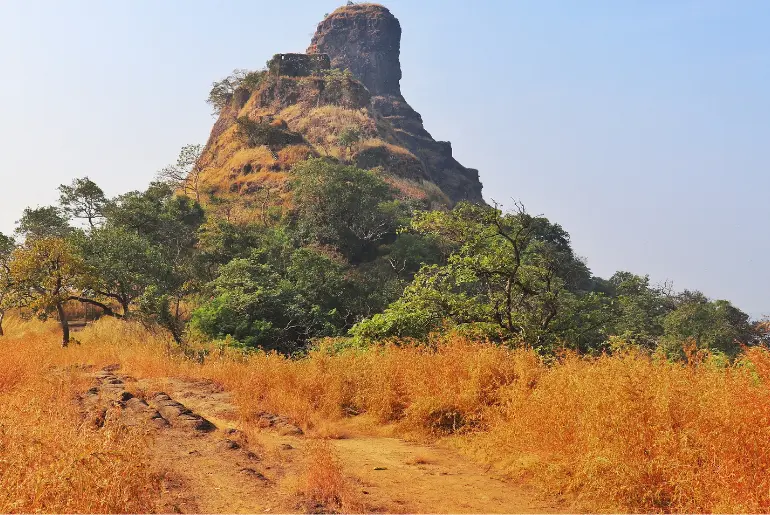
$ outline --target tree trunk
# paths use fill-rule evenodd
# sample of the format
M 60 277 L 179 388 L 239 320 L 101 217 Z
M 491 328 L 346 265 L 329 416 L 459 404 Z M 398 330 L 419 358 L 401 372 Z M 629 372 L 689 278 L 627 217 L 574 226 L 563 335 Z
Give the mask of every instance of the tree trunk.
M 70 332 L 69 323 L 62 303 L 58 302 L 56 305 L 57 311 L 60 321 L 62 332 L 62 347 L 67 347 L 69 343 L 70 339 Z
M 5 312 L 0 310 L 0 337 L 4 336 L 3 325 L 2 326 L 5 313 L 3 313 Z
M 110 307 L 103 303 L 88 298 L 72 295 L 74 296 L 70 296 L 68 300 L 75 300 L 80 302 L 83 304 L 88 304 L 93 305 L 102 309 L 103 315 L 108 316 L 115 318 L 122 318 L 123 315 L 116 314 Z
M 123 313 L 122 314 L 123 318 L 128 318 L 129 314 L 129 306 L 130 302 L 127 300 L 121 299 L 120 302 L 122 309 Z

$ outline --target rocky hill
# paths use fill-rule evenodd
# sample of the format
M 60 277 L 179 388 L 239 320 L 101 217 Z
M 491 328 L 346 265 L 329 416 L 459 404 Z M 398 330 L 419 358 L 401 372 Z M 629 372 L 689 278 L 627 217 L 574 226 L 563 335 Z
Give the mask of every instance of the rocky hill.
M 449 206 L 461 200 L 483 202 L 478 171 L 464 167 L 453 158 L 450 142 L 435 141 L 424 128 L 421 116 L 409 106 L 400 91 L 401 70 L 399 61 L 401 30 L 399 22 L 385 7 L 375 4 L 355 4 L 338 8 L 320 23 L 306 54 L 276 54 L 265 70 L 237 77 L 219 109 L 219 115 L 197 166 L 196 189 L 204 194 L 222 196 L 254 196 L 282 203 L 290 194 L 286 185 L 292 165 L 311 157 L 327 156 L 366 169 L 376 170 L 405 197 L 424 201 L 427 207 Z

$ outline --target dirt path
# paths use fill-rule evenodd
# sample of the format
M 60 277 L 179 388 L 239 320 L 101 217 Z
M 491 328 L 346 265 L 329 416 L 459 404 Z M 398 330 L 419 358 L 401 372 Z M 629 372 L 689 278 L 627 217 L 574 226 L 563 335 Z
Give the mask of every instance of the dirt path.
M 446 448 L 408 443 L 395 438 L 367 437 L 358 437 L 335 442 L 339 454 L 346 467 L 348 473 L 362 481 L 368 494 L 376 504 L 389 501 L 405 508 L 410 512 L 459 513 L 538 513 L 559 511 L 556 507 L 537 501 L 534 494 L 491 475 L 478 466 L 467 461 L 456 453 Z
M 294 512 L 305 510 L 300 490 L 300 479 L 306 471 L 303 452 L 306 440 L 299 429 L 284 417 L 266 414 L 259 421 L 263 430 L 245 433 L 237 429 L 238 415 L 227 394 L 212 383 L 171 378 L 159 380 L 137 380 L 121 374 L 113 368 L 95 374 L 97 385 L 83 396 L 84 410 L 97 426 L 117 416 L 123 424 L 141 427 L 150 435 L 151 454 L 154 464 L 163 473 L 163 491 L 159 510 L 164 512 L 247 513 Z M 496 477 L 451 450 L 439 446 L 408 443 L 395 438 L 357 436 L 332 441 L 346 474 L 367 512 L 448 513 L 538 513 L 566 511 L 558 506 L 538 501 L 532 492 Z

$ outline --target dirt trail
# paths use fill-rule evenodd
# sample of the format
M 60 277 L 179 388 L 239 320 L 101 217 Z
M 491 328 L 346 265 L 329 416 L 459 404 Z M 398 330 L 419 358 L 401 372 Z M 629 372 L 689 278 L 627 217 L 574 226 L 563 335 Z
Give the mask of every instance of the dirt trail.
M 467 461 L 456 453 L 446 448 L 409 443 L 393 438 L 371 437 L 358 437 L 334 442 L 348 473 L 362 481 L 369 496 L 377 503 L 391 502 L 404 507 L 410 512 L 459 513 L 539 513 L 559 511 L 557 507 L 538 501 L 533 493 L 487 473 L 480 467 Z
M 266 413 L 259 421 L 264 430 L 247 435 L 237 428 L 238 416 L 228 394 L 209 382 L 168 378 L 160 380 L 136 380 L 110 368 L 95 374 L 96 386 L 82 396 L 84 411 L 97 426 L 117 416 L 124 424 L 141 427 L 150 435 L 151 455 L 155 465 L 164 475 L 160 510 L 165 512 L 246 513 L 294 512 L 303 510 L 303 500 L 298 492 L 299 480 L 304 474 L 303 450 L 306 440 L 299 429 L 283 417 Z M 332 441 L 348 476 L 367 512 L 450 513 L 527 513 L 564 512 L 565 508 L 539 501 L 532 492 L 496 477 L 451 450 L 439 446 L 413 444 L 394 438 L 356 436 Z

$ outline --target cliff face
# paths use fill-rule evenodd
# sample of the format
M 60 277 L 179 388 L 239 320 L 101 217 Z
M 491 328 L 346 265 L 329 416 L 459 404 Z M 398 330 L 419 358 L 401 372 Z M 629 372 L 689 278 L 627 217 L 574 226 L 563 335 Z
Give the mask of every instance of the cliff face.
M 324 53 L 329 55 L 332 67 L 350 70 L 369 90 L 374 95 L 400 95 L 400 80 L 402 76 L 399 59 L 401 32 L 400 22 L 385 8 L 375 4 L 358 4 L 340 8 L 320 22 L 307 53 Z
M 377 4 L 355 4 L 337 9 L 320 23 L 307 52 L 329 54 L 332 67 L 350 70 L 354 76 L 363 82 L 372 94 L 372 110 L 392 125 L 400 142 L 421 160 L 429 178 L 434 182 L 455 202 L 462 200 L 482 202 L 481 185 L 477 170 L 464 167 L 452 157 L 451 143 L 437 141 L 425 130 L 421 116 L 403 98 L 400 88 L 401 70 L 399 58 L 400 52 L 401 25 L 387 8 Z
M 461 200 L 483 202 L 477 170 L 464 168 L 452 157 L 451 144 L 434 140 L 424 128 L 420 115 L 409 106 L 400 93 L 401 70 L 399 60 L 401 29 L 398 20 L 384 7 L 373 4 L 358 4 L 339 8 L 320 23 L 305 60 L 315 62 L 317 53 L 329 55 L 332 69 L 303 70 L 303 66 L 288 66 L 287 60 L 303 61 L 302 54 L 282 54 L 273 59 L 276 65 L 241 82 L 221 111 L 198 165 L 200 172 L 196 183 L 205 197 L 234 195 L 269 200 L 270 204 L 280 205 L 290 195 L 286 185 L 294 164 L 310 157 L 326 156 L 367 169 L 374 169 L 405 198 L 421 200 L 429 208 L 448 206 Z

